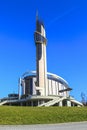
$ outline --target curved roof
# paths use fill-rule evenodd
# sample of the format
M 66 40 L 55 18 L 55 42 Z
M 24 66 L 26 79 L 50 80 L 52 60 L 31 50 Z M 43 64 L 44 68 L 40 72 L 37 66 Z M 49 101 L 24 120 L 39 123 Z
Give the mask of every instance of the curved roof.
M 66 80 L 59 76 L 55 74 L 47 72 L 47 77 L 58 80 L 59 81 L 68 87 L 69 87 L 68 82 Z M 35 75 L 36 77 L 36 71 L 28 71 L 26 72 L 20 77 L 23 78 L 30 75 Z
M 68 86 L 68 82 L 61 77 L 55 74 L 47 72 L 48 76 L 50 76 L 56 79 L 58 79 L 67 84 Z

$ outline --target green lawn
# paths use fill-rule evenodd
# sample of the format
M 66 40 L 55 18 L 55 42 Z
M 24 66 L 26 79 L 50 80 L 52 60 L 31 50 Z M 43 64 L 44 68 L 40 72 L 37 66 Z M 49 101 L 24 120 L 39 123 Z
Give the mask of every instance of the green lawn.
M 20 107 L 4 106 L 0 106 L 0 124 L 44 124 L 55 123 L 72 122 L 83 121 L 87 121 L 87 107 L 80 107 L 82 108 L 78 107 L 38 107 L 40 108 L 36 107 Z

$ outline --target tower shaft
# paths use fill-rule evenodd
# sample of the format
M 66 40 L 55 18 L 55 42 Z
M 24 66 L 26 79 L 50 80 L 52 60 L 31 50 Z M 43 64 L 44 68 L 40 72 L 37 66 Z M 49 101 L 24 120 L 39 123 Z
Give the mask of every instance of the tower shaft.
M 46 94 L 47 92 L 47 71 L 46 56 L 46 40 L 45 31 L 43 23 L 38 20 L 36 22 L 35 40 L 36 46 L 36 61 L 37 75 L 37 79 L 36 83 L 37 87 L 36 86 L 37 91 L 37 95 L 43 95 L 44 96 L 48 94 Z

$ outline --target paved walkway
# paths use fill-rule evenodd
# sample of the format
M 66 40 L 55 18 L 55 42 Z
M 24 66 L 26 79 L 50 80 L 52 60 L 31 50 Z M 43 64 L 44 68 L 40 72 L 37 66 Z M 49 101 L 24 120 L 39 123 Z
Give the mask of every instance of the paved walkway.
M 47 125 L 49 124 L 45 125 L 16 125 L 18 126 L 12 125 L 2 125 L 0 126 L 0 130 L 87 130 L 87 122 L 81 122 L 79 123 L 69 123 L 57 124 L 53 124 Z

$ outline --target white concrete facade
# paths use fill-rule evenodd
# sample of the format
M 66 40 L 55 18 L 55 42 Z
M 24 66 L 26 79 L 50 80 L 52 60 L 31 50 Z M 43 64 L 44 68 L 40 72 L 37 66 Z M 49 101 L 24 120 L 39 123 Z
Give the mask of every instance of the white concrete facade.
M 46 96 L 47 94 L 47 70 L 46 55 L 46 38 L 44 26 L 37 18 L 36 25 L 35 37 L 36 51 L 36 61 L 37 75 L 37 79 L 36 83 L 37 87 L 36 86 L 37 91 L 37 95 Z
M 68 91 L 60 92 L 58 91 L 63 90 L 64 90 L 68 88 L 69 88 L 68 84 L 65 83 L 65 81 L 61 81 L 60 79 L 52 77 L 50 75 L 50 78 L 48 74 L 47 82 L 47 86 L 46 90 L 47 88 L 46 95 L 40 95 L 43 96 L 51 96 L 49 95 L 58 96 L 62 96 L 66 97 L 70 94 L 69 93 Z M 24 77 L 25 82 L 24 86 L 25 84 L 24 88 L 22 87 L 23 88 L 22 91 L 26 92 L 26 90 L 29 86 L 29 89 L 32 89 L 32 93 L 24 93 L 26 94 L 33 95 L 37 95 L 37 87 L 36 83 L 35 83 L 37 79 L 35 75 L 33 75 L 35 76 L 32 75 Z M 28 82 L 32 82 L 32 83 L 28 83 Z M 28 80 L 31 79 L 33 80 Z M 27 84 L 26 82 L 27 80 Z M 28 85 L 30 84 L 30 86 Z

